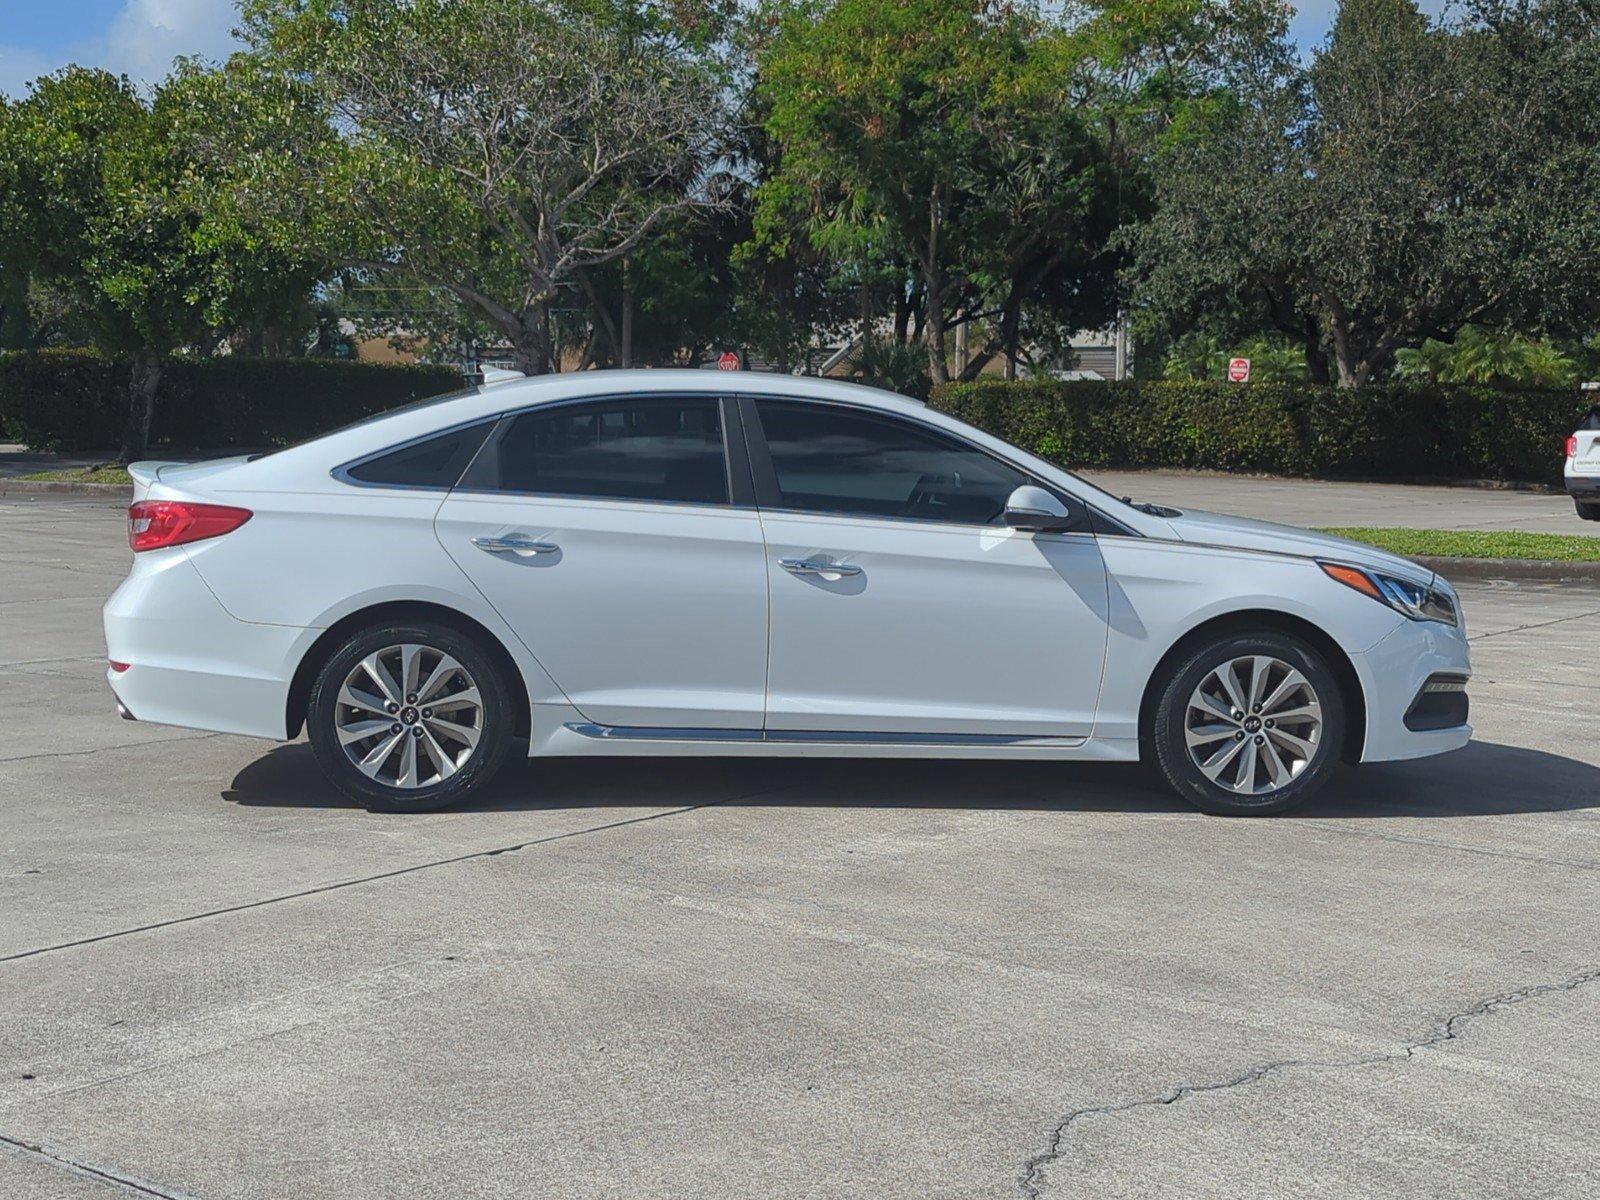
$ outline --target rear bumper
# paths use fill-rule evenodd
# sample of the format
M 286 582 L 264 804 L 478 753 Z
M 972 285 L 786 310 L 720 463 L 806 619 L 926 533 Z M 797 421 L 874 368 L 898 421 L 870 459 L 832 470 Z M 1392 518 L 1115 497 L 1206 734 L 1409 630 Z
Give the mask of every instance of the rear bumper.
M 287 699 L 296 664 L 318 631 L 238 621 L 227 613 L 211 593 L 181 548 L 142 554 L 133 571 L 108 601 L 102 613 L 109 658 L 129 665 L 126 670 L 107 669 L 107 680 L 126 719 L 283 740 L 286 736 Z
M 1600 499 L 1600 476 L 1568 475 L 1565 478 L 1566 491 L 1573 496 L 1582 499 Z
M 1351 657 L 1363 686 L 1367 709 L 1366 734 L 1360 761 L 1390 761 L 1426 757 L 1466 746 L 1472 735 L 1464 701 L 1458 707 L 1460 722 L 1439 727 L 1437 720 L 1418 720 L 1418 706 L 1430 682 L 1442 679 L 1460 680 L 1463 686 L 1471 674 L 1466 632 L 1436 623 L 1407 620 L 1382 639 L 1369 652 Z

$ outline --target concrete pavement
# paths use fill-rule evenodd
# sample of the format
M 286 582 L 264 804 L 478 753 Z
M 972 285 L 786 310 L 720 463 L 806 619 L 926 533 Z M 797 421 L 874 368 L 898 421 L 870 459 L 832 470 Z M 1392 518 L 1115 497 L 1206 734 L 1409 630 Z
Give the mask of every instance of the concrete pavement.
M 0 1196 L 992 1197 L 1585 1196 L 1600 1173 L 1600 755 L 1592 737 L 1600 589 L 1491 582 L 1462 588 L 1475 648 L 1474 745 L 1452 757 L 1352 771 L 1316 804 L 1281 820 L 1217 821 L 1171 801 L 1134 769 L 965 763 L 574 761 L 514 768 L 473 811 L 383 818 L 349 807 L 322 782 L 306 749 L 116 721 L 103 683 L 97 608 L 127 567 L 119 504 L 40 495 L 0 501 L 0 1020 Z
M 1261 518 L 1304 527 L 1351 526 L 1478 530 L 1509 530 L 1600 536 L 1600 524 L 1579 520 L 1569 497 L 1561 493 L 1478 487 L 1336 482 L 1200 472 L 1082 471 L 1083 477 L 1118 496 Z

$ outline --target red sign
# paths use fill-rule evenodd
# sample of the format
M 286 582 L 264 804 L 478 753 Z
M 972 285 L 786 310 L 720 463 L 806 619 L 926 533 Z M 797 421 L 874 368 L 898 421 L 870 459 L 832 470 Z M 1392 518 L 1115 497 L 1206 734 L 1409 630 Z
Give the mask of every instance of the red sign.
M 723 351 L 717 359 L 717 370 L 736 371 L 741 369 L 741 360 L 738 353 L 731 351 Z
M 1231 382 L 1240 383 L 1248 382 L 1250 377 L 1251 361 L 1247 358 L 1237 357 L 1230 359 L 1228 367 L 1228 377 Z

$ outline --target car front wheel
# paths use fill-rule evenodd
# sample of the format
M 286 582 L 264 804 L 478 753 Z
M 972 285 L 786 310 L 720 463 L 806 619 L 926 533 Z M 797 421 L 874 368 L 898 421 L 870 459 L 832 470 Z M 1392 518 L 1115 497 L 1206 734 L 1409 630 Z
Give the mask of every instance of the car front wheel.
M 333 653 L 317 677 L 311 692 L 307 725 L 314 755 L 337 787 L 372 811 L 420 812 L 458 804 L 486 785 L 502 764 L 512 736 L 512 711 L 507 687 L 495 662 L 473 637 L 447 626 L 428 622 L 403 622 L 368 629 L 352 636 Z
M 1205 812 L 1230 815 L 1276 814 L 1304 802 L 1326 785 L 1336 768 L 1345 732 L 1345 710 L 1340 687 L 1322 656 L 1307 643 L 1283 633 L 1224 635 L 1189 653 L 1168 676 L 1159 696 L 1152 735 L 1155 763 L 1169 786 Z

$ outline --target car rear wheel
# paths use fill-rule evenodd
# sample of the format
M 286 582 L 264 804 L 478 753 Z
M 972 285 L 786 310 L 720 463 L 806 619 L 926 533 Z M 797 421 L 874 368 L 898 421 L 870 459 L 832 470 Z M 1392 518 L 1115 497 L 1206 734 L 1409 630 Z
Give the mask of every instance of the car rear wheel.
M 1230 815 L 1276 814 L 1304 802 L 1326 785 L 1336 768 L 1345 733 L 1345 709 L 1339 685 L 1322 656 L 1307 643 L 1283 633 L 1224 635 L 1197 648 L 1171 671 L 1160 691 L 1152 735 L 1155 763 L 1169 786 L 1205 812 Z
M 1589 521 L 1600 521 L 1600 501 L 1594 501 L 1574 500 L 1577 515 L 1582 519 Z
M 445 625 L 419 622 L 384 625 L 355 634 L 333 653 L 317 677 L 311 692 L 307 726 L 313 750 L 322 768 L 339 789 L 373 811 L 408 812 L 428 811 L 460 803 L 485 786 L 503 763 L 512 735 L 512 709 L 506 684 L 493 660 L 473 637 Z

